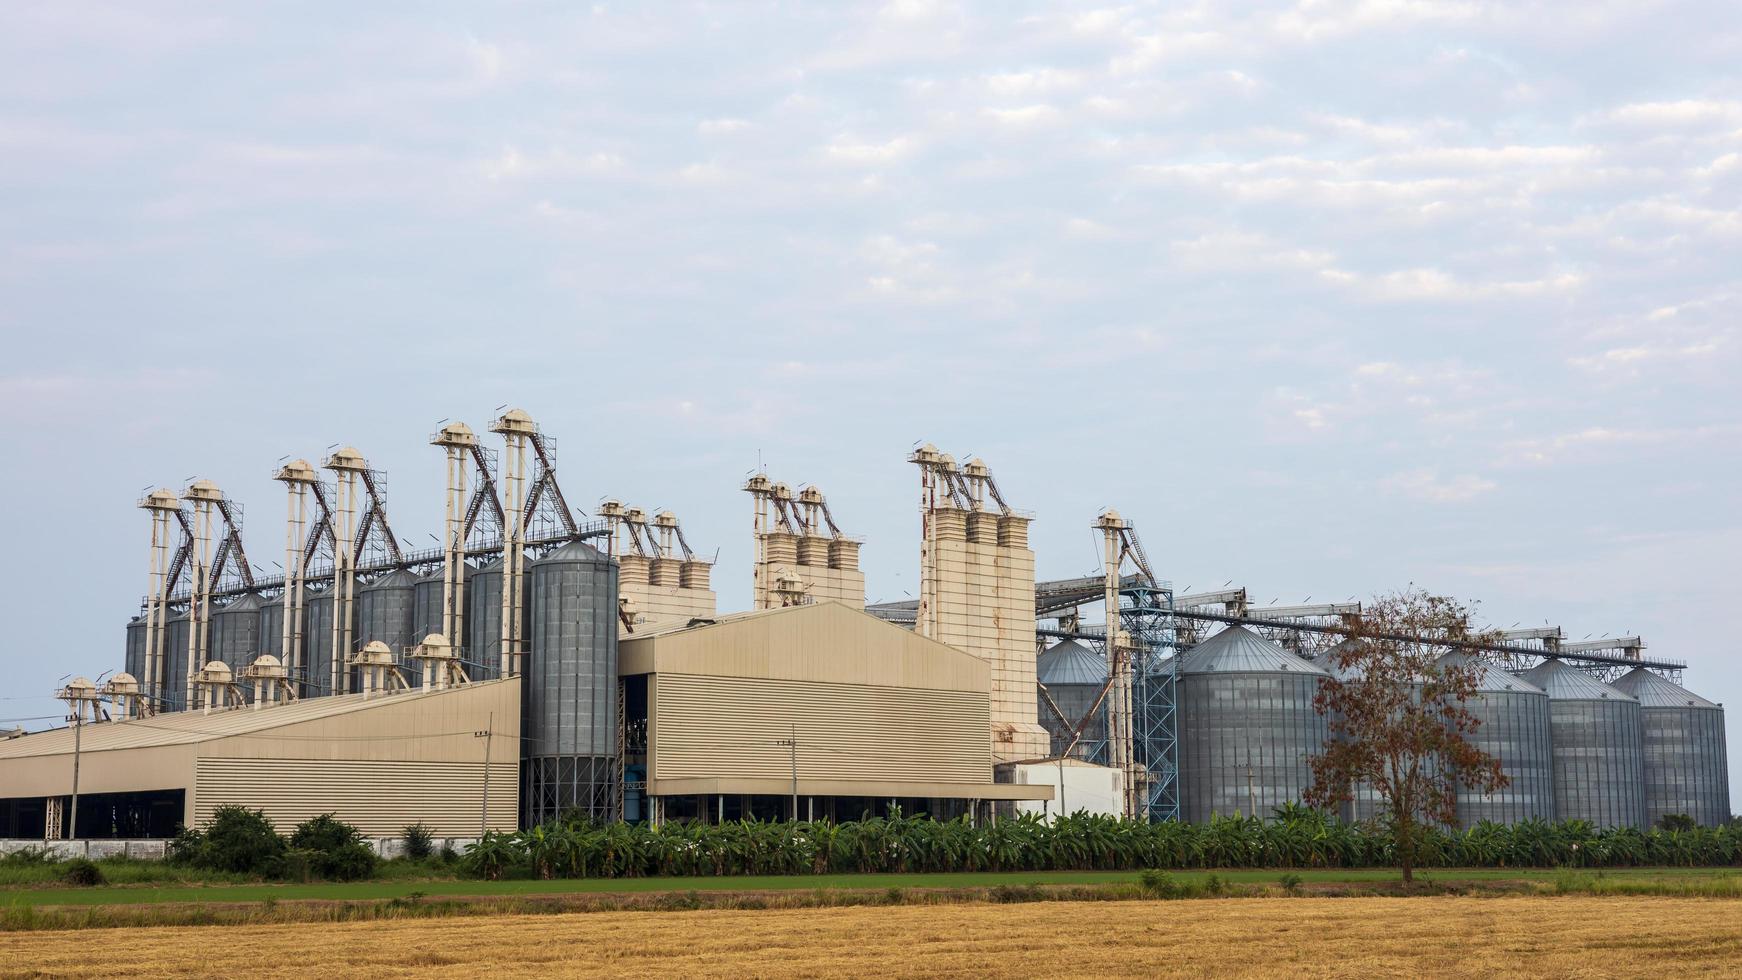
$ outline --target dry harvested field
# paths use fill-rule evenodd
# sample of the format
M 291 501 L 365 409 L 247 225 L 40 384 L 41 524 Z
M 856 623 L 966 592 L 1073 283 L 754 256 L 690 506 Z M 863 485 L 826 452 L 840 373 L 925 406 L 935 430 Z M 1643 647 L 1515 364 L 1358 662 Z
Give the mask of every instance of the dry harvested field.
M 1101 903 L 868 907 L 764 911 L 635 912 L 228 927 L 189 927 L 0 934 L 0 976 L 217 976 L 524 977 L 629 975 L 798 977 L 823 975 L 990 976 L 1074 975 L 1421 976 L 1549 975 L 1567 977 L 1734 975 L 1742 970 L 1742 902 L 1704 899 L 1547 896 L 1492 898 L 1293 898 Z

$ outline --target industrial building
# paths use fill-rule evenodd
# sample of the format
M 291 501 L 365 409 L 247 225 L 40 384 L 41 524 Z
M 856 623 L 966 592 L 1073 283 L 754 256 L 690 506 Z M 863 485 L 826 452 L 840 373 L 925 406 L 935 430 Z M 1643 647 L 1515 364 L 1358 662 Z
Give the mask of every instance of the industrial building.
M 462 422 L 445 423 L 428 441 L 445 458 L 444 525 L 436 549 L 405 551 L 389 522 L 384 476 L 354 447 L 277 469 L 286 493 L 283 576 L 259 576 L 244 552 L 242 508 L 206 479 L 140 499 L 150 523 L 145 599 L 127 626 L 119 673 L 65 686 L 70 725 L 0 743 L 0 837 L 161 837 L 232 802 L 263 809 L 282 826 L 329 810 L 377 836 L 421 820 L 446 837 L 525 826 L 574 812 L 599 820 L 847 819 L 889 809 L 976 818 L 1087 807 L 1140 819 L 1204 820 L 1215 814 L 1263 814 L 1302 795 L 1330 728 L 1312 704 L 1320 685 L 1339 680 L 1327 654 L 1351 632 L 1359 603 L 1254 607 L 1240 587 L 1180 595 L 1154 571 L 1133 524 L 1111 509 L 1085 522 L 1102 545 L 1102 569 L 1082 577 L 1039 581 L 1027 531 L 1035 515 L 1012 507 L 985 460 L 958 461 L 927 443 L 907 457 L 920 476 L 919 597 L 867 606 L 859 540 L 846 534 L 817 486 L 791 487 L 759 472 L 748 479 L 754 550 L 750 610 L 718 611 L 711 563 L 697 556 L 677 515 L 605 498 L 589 521 L 571 511 L 557 477 L 554 445 L 525 412 L 509 410 L 491 422 L 488 441 Z M 1710 825 L 1729 817 L 1722 708 L 1678 686 L 1684 663 L 1646 658 L 1639 638 L 1572 643 L 1548 626 L 1485 642 L 1447 642 L 1444 659 L 1479 669 L 1477 745 L 1499 758 L 1511 785 L 1492 794 L 1460 792 L 1459 824 L 1557 817 L 1637 827 L 1678 812 Z M 1378 800 L 1359 786 L 1345 819 L 1374 818 Z

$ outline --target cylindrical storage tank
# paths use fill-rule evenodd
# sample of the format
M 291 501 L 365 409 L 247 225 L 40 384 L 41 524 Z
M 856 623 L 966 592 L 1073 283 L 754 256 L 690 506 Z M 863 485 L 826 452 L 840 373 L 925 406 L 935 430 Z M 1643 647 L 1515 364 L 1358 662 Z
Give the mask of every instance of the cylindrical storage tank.
M 1646 825 L 1655 827 L 1664 816 L 1687 814 L 1700 826 L 1717 827 L 1727 822 L 1731 817 L 1723 706 L 1699 696 L 1660 675 L 1638 667 L 1616 681 L 1614 687 L 1640 701 L 1641 710 Z
M 835 538 L 830 542 L 829 555 L 829 564 L 833 567 L 839 569 L 857 569 L 859 565 L 860 542 L 843 538 Z
M 1107 731 L 1105 698 L 1096 704 L 1108 680 L 1108 667 L 1101 656 L 1077 641 L 1065 640 L 1043 651 L 1036 661 L 1037 680 L 1045 689 L 1045 696 L 1037 692 L 1039 719 L 1051 737 L 1051 753 L 1056 757 L 1064 754 L 1075 730 L 1081 725 L 1081 733 L 1070 753 L 1070 757 L 1099 762 L 1104 762 Z
M 131 619 L 126 626 L 123 670 L 139 680 L 143 691 L 147 682 L 145 666 L 146 655 L 147 621 L 143 614 Z
M 334 598 L 330 591 L 315 593 L 305 593 L 303 608 L 304 629 L 301 667 L 297 678 L 301 683 L 300 695 L 305 698 L 334 694 L 332 683 Z
M 360 587 L 358 591 L 356 644 L 360 647 L 372 641 L 378 641 L 386 644 L 399 664 L 404 668 L 406 652 L 422 638 L 415 635 L 415 592 L 418 581 L 417 576 L 407 570 L 396 570 Z M 421 685 L 421 673 L 405 670 L 404 674 L 413 687 Z
M 1547 692 L 1550 699 L 1555 811 L 1558 820 L 1584 820 L 1597 827 L 1643 827 L 1645 814 L 1642 733 L 1639 701 L 1558 659 L 1551 658 L 1520 676 Z
M 1554 767 L 1550 698 L 1545 691 L 1517 676 L 1462 653 L 1449 653 L 1439 659 L 1441 666 L 1462 665 L 1476 671 L 1476 693 L 1464 706 L 1479 721 L 1478 727 L 1465 737 L 1471 746 L 1497 759 L 1509 785 L 1490 794 L 1460 786 L 1457 792 L 1458 827 L 1466 829 L 1484 821 L 1508 825 L 1530 819 L 1555 820 Z
M 1380 819 L 1386 812 L 1384 798 L 1367 782 L 1355 782 L 1350 789 L 1351 798 L 1340 806 L 1338 816 L 1346 822 L 1366 822 Z M 1335 680 L 1347 682 L 1357 680 L 1364 674 L 1358 666 L 1343 667 L 1338 664 L 1338 656 L 1358 640 L 1345 640 L 1313 657 L 1311 662 L 1323 669 Z M 1333 724 L 1339 719 L 1336 714 L 1326 714 L 1327 736 L 1334 736 Z
M 656 558 L 651 561 L 650 580 L 651 584 L 662 587 L 675 588 L 680 585 L 680 571 L 681 561 L 675 558 Z
M 829 549 L 830 539 L 817 535 L 805 535 L 797 540 L 797 560 L 800 565 L 826 567 L 829 562 Z
M 284 612 L 283 597 L 279 596 L 262 596 L 260 610 L 258 615 L 260 652 L 282 657 L 288 653 L 284 648 L 285 640 L 283 633 Z
M 190 626 L 190 618 L 186 610 L 168 615 L 163 626 L 161 678 L 163 687 L 164 710 L 182 710 L 186 705 Z
M 1178 686 L 1181 807 L 1187 821 L 1206 822 L 1212 814 L 1269 816 L 1280 804 L 1300 800 L 1312 781 L 1309 758 L 1322 752 L 1328 725 L 1313 704 L 1319 685 L 1330 676 L 1321 668 L 1287 652 L 1240 626 L 1222 631 L 1186 653 L 1180 662 Z
M 494 679 L 500 675 L 502 581 L 502 565 L 499 559 L 490 561 L 468 575 L 464 596 L 466 611 L 464 629 L 466 640 L 462 648 L 462 663 L 470 680 Z
M 537 824 L 575 810 L 599 820 L 616 819 L 617 768 L 618 594 L 617 565 L 609 557 L 580 541 L 560 547 L 530 566 L 529 652 L 523 674 L 522 813 L 525 825 Z
M 262 652 L 259 633 L 260 597 L 253 593 L 248 593 L 213 611 L 211 621 L 208 660 L 220 661 L 227 665 L 236 678 Z M 252 691 L 240 684 L 244 698 L 251 698 Z
M 445 590 L 443 570 L 439 568 L 416 579 L 413 596 L 413 621 L 416 640 L 420 642 L 424 637 L 434 634 L 442 634 Z
M 688 560 L 683 562 L 680 571 L 680 586 L 685 588 L 707 590 L 710 586 L 711 566 L 706 562 L 698 560 Z

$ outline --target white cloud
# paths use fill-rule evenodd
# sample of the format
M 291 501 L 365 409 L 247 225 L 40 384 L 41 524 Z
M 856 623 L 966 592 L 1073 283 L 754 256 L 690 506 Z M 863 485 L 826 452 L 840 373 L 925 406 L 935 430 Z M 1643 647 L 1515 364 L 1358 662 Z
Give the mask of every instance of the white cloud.
M 697 126 L 697 130 L 701 135 L 708 136 L 728 135 L 748 129 L 750 125 L 746 120 L 735 118 L 717 118 L 700 121 Z
M 1380 487 L 1386 491 L 1429 503 L 1444 504 L 1466 503 L 1491 492 L 1499 487 L 1496 481 L 1474 474 L 1464 474 L 1442 477 L 1437 469 L 1429 467 L 1414 469 L 1393 474 L 1380 481 Z
M 1015 108 L 984 108 L 981 114 L 1001 125 L 1016 128 L 1027 128 L 1055 123 L 1061 119 L 1061 114 L 1057 108 L 1048 104 L 1034 104 Z
M 822 150 L 824 155 L 832 160 L 855 165 L 866 166 L 895 163 L 912 156 L 919 148 L 918 138 L 902 134 L 884 142 L 865 141 L 846 136 L 839 136 Z

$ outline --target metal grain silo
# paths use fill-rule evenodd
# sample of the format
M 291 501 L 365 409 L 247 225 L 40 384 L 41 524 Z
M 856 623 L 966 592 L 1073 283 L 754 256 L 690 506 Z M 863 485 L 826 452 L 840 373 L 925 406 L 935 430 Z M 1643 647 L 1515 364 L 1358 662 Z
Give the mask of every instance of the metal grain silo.
M 1616 681 L 1613 686 L 1638 700 L 1641 707 L 1646 824 L 1654 827 L 1663 816 L 1685 814 L 1701 826 L 1716 827 L 1728 821 L 1731 817 L 1723 706 L 1698 696 L 1666 678 L 1642 668 L 1636 668 Z
M 358 589 L 356 642 L 360 646 L 372 641 L 383 642 L 402 665 L 407 651 L 422 638 L 415 635 L 414 604 L 417 576 L 406 570 L 396 570 L 380 577 Z M 414 687 L 421 684 L 421 672 L 406 670 L 405 675 Z
M 333 694 L 331 671 L 333 660 L 333 635 L 334 597 L 330 590 L 309 595 L 304 600 L 303 666 L 300 678 L 302 684 L 301 697 L 312 697 Z
M 1073 730 L 1081 723 L 1081 735 L 1069 754 L 1073 757 L 1091 761 L 1104 760 L 1107 725 L 1104 698 L 1087 722 L 1082 723 L 1107 685 L 1108 668 L 1104 659 L 1086 646 L 1073 640 L 1065 640 L 1041 652 L 1036 662 L 1037 680 L 1046 690 L 1046 696 L 1037 695 L 1040 720 L 1051 736 L 1051 752 L 1057 758 L 1071 744 Z
M 1276 806 L 1300 799 L 1311 782 L 1309 757 L 1319 754 L 1327 737 L 1327 721 L 1312 705 L 1320 684 L 1330 676 L 1323 669 L 1285 651 L 1237 625 L 1222 631 L 1186 653 L 1180 662 L 1178 688 L 1182 812 L 1188 821 L 1206 821 L 1213 813 L 1269 815 Z
M 1463 653 L 1449 653 L 1438 659 L 1441 666 L 1462 665 L 1476 672 L 1476 693 L 1464 706 L 1480 723 L 1466 738 L 1472 746 L 1498 760 L 1509 785 L 1488 795 L 1460 786 L 1457 795 L 1458 825 L 1467 829 L 1484 820 L 1508 825 L 1528 819 L 1555 820 L 1554 767 L 1550 699 L 1546 692 L 1526 680 Z
M 162 656 L 163 710 L 182 710 L 186 705 L 190 621 L 188 611 L 184 610 L 167 616 L 163 630 Z
M 123 670 L 144 682 L 146 678 L 145 662 L 146 658 L 147 624 L 145 617 L 141 615 L 132 618 L 126 626 Z
M 230 668 L 233 675 L 237 676 L 263 652 L 259 634 L 261 599 L 257 594 L 247 593 L 214 610 L 211 619 L 208 661 L 222 661 Z M 252 692 L 244 690 L 245 697 Z
M 618 673 L 618 567 L 609 557 L 582 542 L 562 546 L 530 566 L 528 653 L 523 668 L 522 821 L 531 826 L 575 809 L 597 819 L 615 819 L 618 770 L 616 718 Z
M 278 656 L 283 653 L 283 634 L 284 608 L 281 596 L 273 597 L 263 596 L 259 616 L 259 640 L 262 652 Z
M 1643 827 L 1645 814 L 1642 737 L 1640 707 L 1638 700 L 1557 659 L 1551 658 L 1520 676 L 1547 692 L 1550 699 L 1555 809 L 1557 820 L 1585 820 L 1598 827 Z
M 463 665 L 472 680 L 497 678 L 500 673 L 502 578 L 501 560 L 492 560 L 468 575 L 464 595 L 465 609 L 465 642 L 462 648 Z
M 413 616 L 416 638 L 420 641 L 425 636 L 443 633 L 444 605 L 444 572 L 439 566 L 435 571 L 419 577 L 415 585 L 413 603 L 414 609 Z
M 1355 782 L 1351 788 L 1351 799 L 1340 806 L 1338 815 L 1343 821 L 1356 822 L 1378 820 L 1386 810 L 1383 796 L 1365 782 Z M 1343 667 L 1337 663 L 1338 656 L 1360 641 L 1354 640 L 1345 640 L 1319 653 L 1311 662 L 1318 666 L 1334 679 L 1340 681 L 1352 681 L 1360 678 L 1364 673 L 1359 666 Z M 1325 717 L 1328 737 L 1331 725 L 1338 717 L 1328 713 Z

